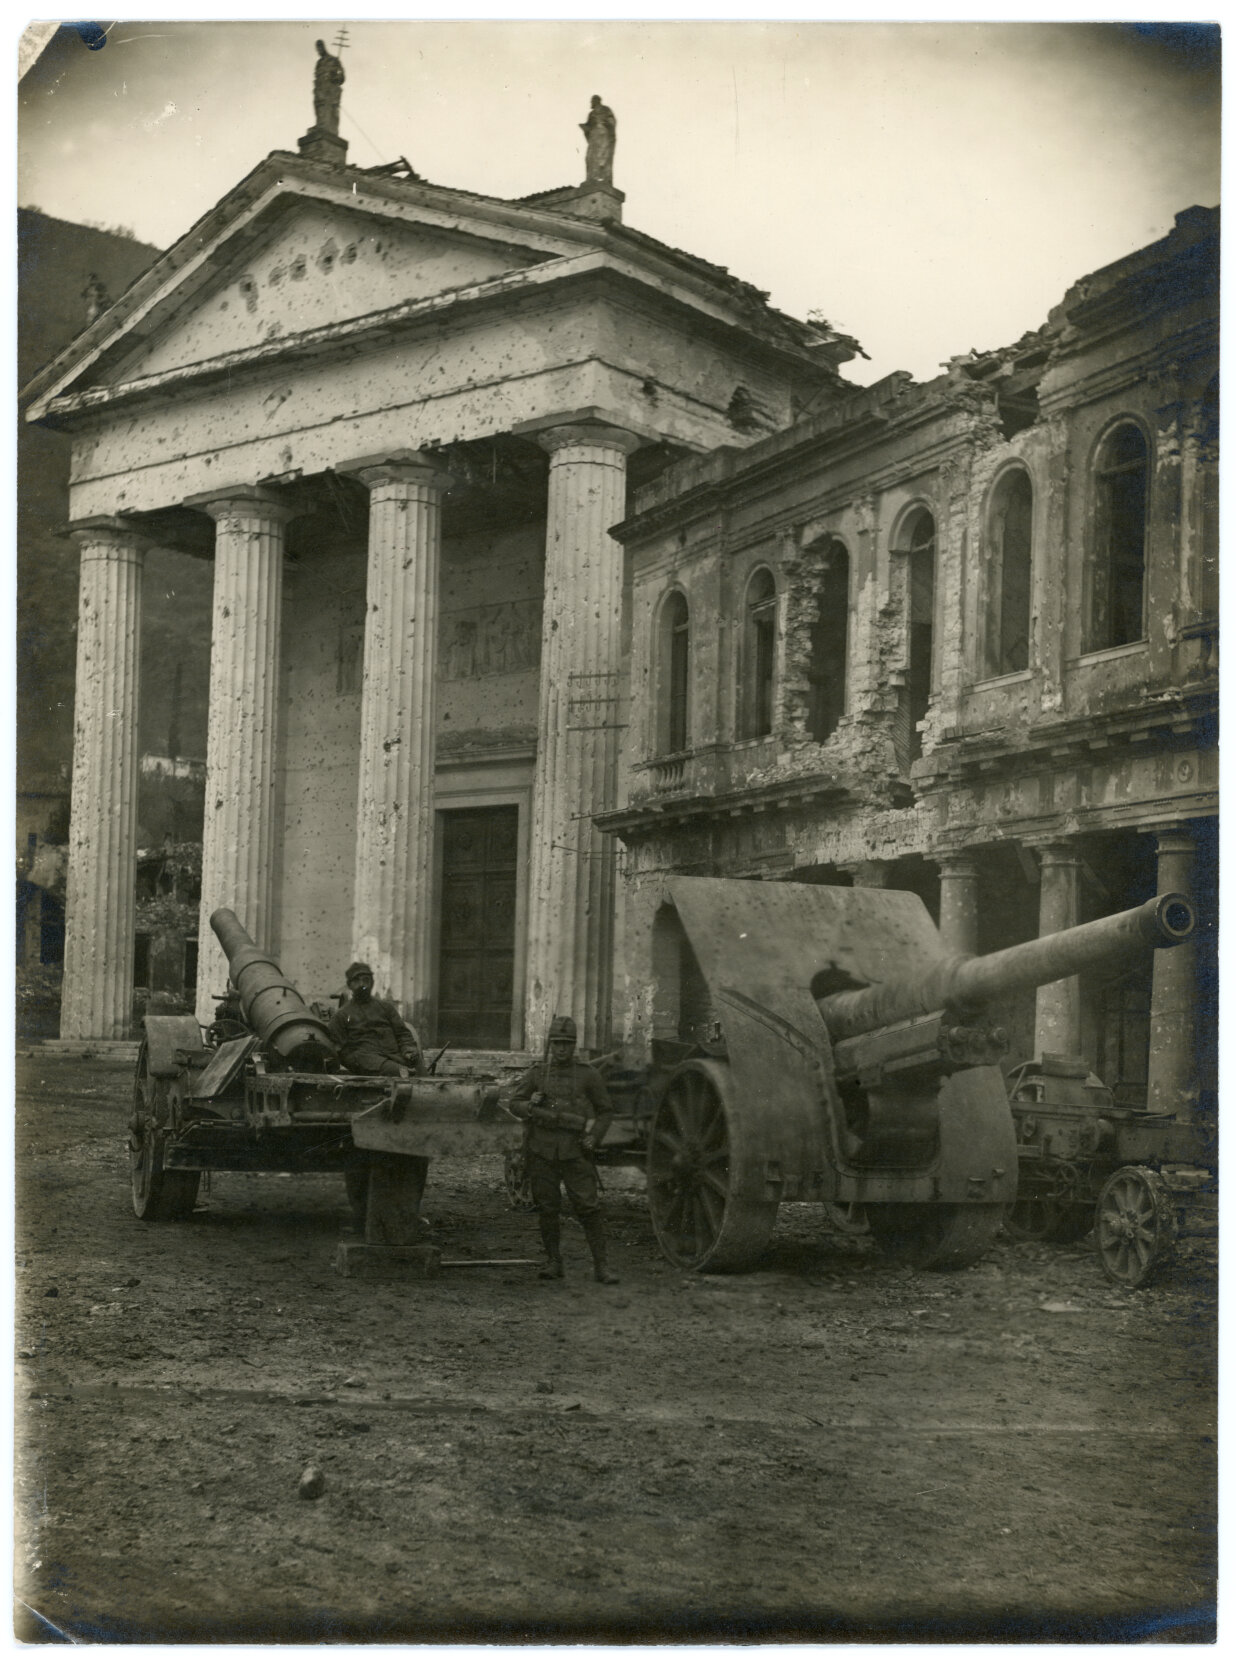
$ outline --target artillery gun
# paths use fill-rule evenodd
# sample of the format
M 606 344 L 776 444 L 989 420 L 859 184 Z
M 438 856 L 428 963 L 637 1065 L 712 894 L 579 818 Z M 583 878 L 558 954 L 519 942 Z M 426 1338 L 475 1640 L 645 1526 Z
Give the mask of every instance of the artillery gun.
M 1161 896 L 1133 909 L 983 957 L 947 954 L 920 898 L 909 892 L 671 876 L 660 916 L 663 962 L 677 950 L 678 984 L 655 983 L 660 1005 L 692 999 L 691 1039 L 653 1043 L 658 1065 L 644 1094 L 643 1120 L 626 1122 L 628 1138 L 645 1140 L 648 1191 L 653 1227 L 664 1255 L 686 1269 L 741 1270 L 753 1265 L 768 1242 L 781 1201 L 806 1201 L 864 1210 L 877 1245 L 897 1258 L 922 1267 L 953 1268 L 973 1263 L 989 1248 L 1018 1189 L 1018 1143 L 998 1061 L 1008 1048 L 1005 1032 L 988 1021 L 984 1010 L 1004 996 L 1099 966 L 1114 966 L 1184 941 L 1193 929 L 1193 910 L 1181 895 Z
M 192 1213 L 203 1171 L 338 1172 L 349 1175 L 349 1190 L 365 1208 L 366 1241 L 404 1243 L 419 1239 L 417 1213 L 427 1158 L 440 1153 L 499 1148 L 518 1137 L 519 1128 L 497 1108 L 497 1078 L 423 1075 L 406 1079 L 345 1073 L 329 1030 L 229 909 L 218 909 L 209 921 L 229 962 L 231 989 L 212 1038 L 190 1016 L 149 1016 L 137 1063 L 129 1137 L 133 1208 L 140 1220 L 171 1221 Z
M 1016 1237 L 1061 1242 L 1079 1239 L 1094 1229 L 1094 1246 L 1101 1268 L 1110 1279 L 1126 1287 L 1144 1287 L 1171 1261 L 1182 1236 L 1212 1234 L 1217 1226 L 1217 1147 L 1212 1119 L 1180 1120 L 1172 1114 L 1119 1105 L 1110 1089 L 1077 1056 L 1046 1053 L 1017 1067 L 1009 1076 L 1009 1099 L 1017 1136 L 1020 1173 L 1018 1199 L 1005 1224 Z

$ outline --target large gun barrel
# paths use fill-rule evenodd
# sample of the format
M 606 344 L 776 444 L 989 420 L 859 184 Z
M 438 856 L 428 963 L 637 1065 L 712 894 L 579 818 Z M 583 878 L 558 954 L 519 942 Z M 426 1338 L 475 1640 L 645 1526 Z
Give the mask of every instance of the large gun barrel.
M 210 915 L 210 924 L 227 958 L 232 980 L 239 994 L 244 1015 L 256 1035 L 293 1068 L 320 1070 L 339 1055 L 324 1023 L 315 1016 L 275 962 L 249 936 L 232 910 L 220 907 Z
M 983 956 L 947 955 L 915 977 L 894 977 L 865 988 L 842 991 L 818 998 L 817 1005 L 834 1040 L 841 1040 L 905 1020 L 947 1009 L 972 1014 L 987 1003 L 1014 992 L 1068 978 L 1082 971 L 1133 962 L 1147 950 L 1175 946 L 1187 940 L 1195 928 L 1194 906 L 1180 893 L 1168 893 L 1126 911 Z

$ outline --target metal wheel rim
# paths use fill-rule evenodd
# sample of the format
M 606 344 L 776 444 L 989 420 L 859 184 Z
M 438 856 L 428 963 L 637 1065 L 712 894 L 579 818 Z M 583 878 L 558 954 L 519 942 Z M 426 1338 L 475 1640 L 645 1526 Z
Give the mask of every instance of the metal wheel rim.
M 734 1193 L 734 1147 L 722 1084 L 701 1068 L 688 1067 L 676 1073 L 657 1107 L 650 1134 L 647 1165 L 648 1197 L 654 1231 L 664 1256 L 682 1269 L 739 1270 L 753 1265 L 768 1242 L 779 1204 Z
M 1149 1172 L 1133 1168 L 1120 1170 L 1109 1180 L 1100 1197 L 1095 1228 L 1096 1244 L 1104 1270 L 1114 1280 L 1132 1286 L 1141 1284 L 1162 1259 L 1172 1240 L 1164 1221 L 1162 1198 Z
M 649 1194 L 655 1230 L 662 1247 L 676 1263 L 697 1267 L 707 1259 L 720 1235 L 729 1194 L 729 1135 L 721 1100 L 703 1075 L 689 1070 L 672 1081 L 655 1115 L 649 1149 Z
M 154 1080 L 149 1071 L 147 1049 L 144 1042 L 140 1049 L 134 1077 L 133 1122 L 130 1135 L 129 1150 L 132 1198 L 135 1211 L 140 1216 L 156 1195 L 155 1187 L 157 1179 L 156 1146 L 151 1124 Z
M 144 1206 L 152 1200 L 155 1177 L 155 1149 L 152 1133 L 146 1128 L 134 1135 L 136 1142 L 130 1146 L 131 1185 L 135 1208 L 139 1205 Z

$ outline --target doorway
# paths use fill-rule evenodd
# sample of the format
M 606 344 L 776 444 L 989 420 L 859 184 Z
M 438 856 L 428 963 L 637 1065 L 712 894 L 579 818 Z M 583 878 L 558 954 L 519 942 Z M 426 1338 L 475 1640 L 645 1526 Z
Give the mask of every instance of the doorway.
M 442 875 L 436 1040 L 467 1048 L 510 1050 L 511 1041 L 516 918 L 519 808 L 514 805 L 442 812 Z

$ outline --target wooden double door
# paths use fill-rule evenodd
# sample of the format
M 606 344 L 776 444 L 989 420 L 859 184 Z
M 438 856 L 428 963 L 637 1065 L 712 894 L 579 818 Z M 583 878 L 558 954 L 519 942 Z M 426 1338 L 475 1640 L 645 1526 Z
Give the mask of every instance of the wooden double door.
M 512 1030 L 518 861 L 518 807 L 513 805 L 443 812 L 442 819 L 442 869 L 436 1038 L 461 1047 L 509 1050 Z

